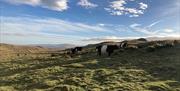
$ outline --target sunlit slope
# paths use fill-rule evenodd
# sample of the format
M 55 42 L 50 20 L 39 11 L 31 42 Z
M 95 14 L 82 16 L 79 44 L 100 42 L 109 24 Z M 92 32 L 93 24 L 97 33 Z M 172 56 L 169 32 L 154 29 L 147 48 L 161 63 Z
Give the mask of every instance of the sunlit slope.
M 27 55 L 29 53 L 35 53 L 44 52 L 48 51 L 48 49 L 38 46 L 37 47 L 33 46 L 27 46 L 13 45 L 6 44 L 0 43 L 0 60 L 2 61 L 3 60 L 10 59 L 14 57 L 22 56 L 23 55 Z
M 19 90 L 42 90 L 55 91 L 53 90 L 60 91 L 93 91 L 180 91 L 180 46 L 179 45 L 169 48 L 165 48 L 157 49 L 154 51 L 149 52 L 144 49 L 131 49 L 123 51 L 118 51 L 114 53 L 111 57 L 105 56 L 100 56 L 102 57 L 97 56 L 96 52 L 92 48 L 86 49 L 87 52 L 82 53 L 71 58 L 70 56 L 66 55 L 59 55 L 51 57 L 52 56 L 44 56 L 44 58 L 39 58 L 27 59 L 26 57 L 22 57 L 18 59 L 6 62 L 0 62 L 0 90 L 4 90 L 4 91 L 8 90 L 12 91 Z

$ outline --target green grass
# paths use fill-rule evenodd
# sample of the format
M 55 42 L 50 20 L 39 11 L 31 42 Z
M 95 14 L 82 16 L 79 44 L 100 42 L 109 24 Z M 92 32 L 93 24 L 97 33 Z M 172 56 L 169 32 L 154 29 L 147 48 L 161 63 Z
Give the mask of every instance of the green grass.
M 103 56 L 102 57 L 96 56 L 96 53 L 92 51 L 92 52 L 75 56 L 73 58 L 60 56 L 52 57 L 47 56 L 41 57 L 23 57 L 14 59 L 10 61 L 5 61 L 3 60 L 0 64 L 0 90 L 3 91 L 29 90 L 36 91 L 46 90 L 47 91 L 55 91 L 53 90 L 62 91 L 88 91 L 86 90 L 95 91 L 180 91 L 180 47 L 175 47 L 173 48 L 167 48 L 155 50 L 154 52 L 148 52 L 143 49 L 130 50 L 126 50 L 123 52 L 118 52 L 114 53 L 111 57 Z

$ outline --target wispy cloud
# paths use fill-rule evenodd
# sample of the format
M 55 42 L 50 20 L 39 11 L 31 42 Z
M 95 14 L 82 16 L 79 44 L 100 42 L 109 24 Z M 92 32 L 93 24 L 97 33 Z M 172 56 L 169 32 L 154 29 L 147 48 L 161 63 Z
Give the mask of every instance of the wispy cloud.
M 146 37 L 173 37 L 180 38 L 180 36 L 179 32 L 175 30 L 170 28 L 166 29 L 153 30 L 152 27 L 156 25 L 162 21 L 157 21 L 155 22 L 154 22 L 146 26 L 143 26 L 140 24 L 135 23 L 129 26 L 133 31 L 139 32 L 145 34 Z
M 146 27 L 149 28 L 150 28 L 157 24 L 161 22 L 161 20 L 154 22 L 151 24 Z
M 5 30 L 9 30 L 16 29 L 14 30 L 31 31 L 43 31 L 47 30 L 50 31 L 54 32 L 52 31 L 61 32 L 70 32 L 68 31 L 82 32 L 92 31 L 99 32 L 108 32 L 108 30 L 104 28 L 99 26 L 93 25 L 82 23 L 76 22 L 72 22 L 59 19 L 51 18 L 43 18 L 27 17 L 2 17 L 2 28 Z M 9 29 L 5 29 L 7 28 L 11 28 L 12 26 L 12 29 Z
M 64 39 L 64 40 L 60 42 L 66 41 L 70 41 L 68 40 L 76 41 L 92 36 L 101 36 L 102 32 L 104 34 L 111 34 L 112 32 L 113 31 L 109 31 L 109 29 L 102 26 L 97 26 L 95 23 L 94 25 L 76 22 L 67 21 L 59 19 L 51 18 L 42 18 L 29 16 L 25 17 L 9 17 L 1 16 L 1 30 L 0 34 L 2 38 L 0 39 L 7 40 L 5 39 L 14 40 L 15 43 L 14 37 L 18 37 L 25 40 L 30 40 L 31 38 L 33 39 L 30 41 L 38 41 L 39 38 L 48 38 L 50 39 L 46 41 L 56 40 L 60 39 L 60 40 Z M 31 37 L 36 37 L 38 39 L 35 39 L 33 38 Z
M 30 16 L 22 17 L 11 17 L 1 16 L 1 31 L 0 33 L 1 37 L 1 41 L 5 41 L 5 42 L 9 41 L 8 43 L 14 42 L 15 43 L 35 43 L 71 43 L 78 44 L 80 43 L 85 44 L 97 42 L 102 41 L 119 41 L 125 39 L 131 39 L 149 36 L 154 36 L 158 37 L 158 36 L 162 37 L 162 36 L 166 37 L 167 36 L 176 37 L 180 36 L 177 34 L 179 34 L 176 30 L 169 28 L 157 30 L 151 30 L 153 29 L 151 28 L 161 22 L 157 21 L 150 24 L 146 26 L 144 26 L 140 24 L 135 23 L 129 26 L 121 25 L 109 24 L 101 23 L 93 24 L 89 24 L 77 22 L 73 22 L 60 19 L 52 18 L 47 18 L 49 17 L 43 18 Z
M 129 3 L 130 2 L 135 2 L 135 0 L 118 0 L 110 2 L 110 6 L 107 8 L 104 9 L 109 12 L 110 12 L 111 15 L 128 15 L 130 17 L 138 17 L 143 14 L 144 14 L 144 12 L 148 7 L 148 5 L 142 2 L 139 3 L 139 8 L 134 8 L 126 7 L 125 5 Z
M 147 38 L 147 35 L 146 37 L 144 36 L 139 36 L 135 37 L 137 36 L 131 37 L 125 37 L 111 36 L 101 36 L 103 37 L 98 37 L 88 38 L 81 40 L 84 42 L 94 43 L 107 42 L 109 41 L 118 42 L 125 40 L 129 40 L 141 38 Z
M 88 8 L 94 8 L 98 6 L 97 4 L 92 3 L 88 0 L 80 0 L 77 4 L 83 7 Z
M 119 41 L 120 39 L 120 37 L 114 36 L 103 36 L 101 37 L 95 37 L 83 39 L 82 41 L 86 41 L 97 42 L 110 41 Z
M 39 6 L 45 8 L 46 8 L 57 11 L 63 11 L 68 9 L 68 0 L 5 0 L 3 1 L 9 2 L 9 3 L 18 5 L 19 4 L 24 4 L 34 6 Z
M 144 26 L 144 27 L 140 24 L 135 23 L 130 25 L 129 27 L 135 31 L 143 33 L 147 35 L 154 35 L 160 31 L 158 30 L 156 30 L 152 31 L 152 26 L 153 26 L 159 23 L 161 21 L 158 21 L 154 22 L 151 24 L 147 26 Z
M 164 32 L 171 33 L 175 30 L 172 29 L 164 29 Z

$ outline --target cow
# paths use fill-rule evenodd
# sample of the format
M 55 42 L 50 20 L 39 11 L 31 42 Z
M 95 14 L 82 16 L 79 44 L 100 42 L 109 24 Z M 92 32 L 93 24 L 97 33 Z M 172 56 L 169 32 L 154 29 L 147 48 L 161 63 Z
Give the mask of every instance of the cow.
M 97 51 L 99 56 L 101 56 L 101 51 L 102 45 L 98 45 L 97 47 L 96 45 L 96 49 Z
M 82 51 L 83 47 L 74 47 L 76 48 L 72 48 L 71 51 L 72 54 L 76 54 L 78 51 Z
M 107 47 L 104 48 L 108 48 L 106 50 L 108 54 L 109 57 L 114 51 L 114 50 L 119 49 L 119 46 L 117 45 L 107 45 Z M 102 49 L 103 51 L 103 46 Z M 106 46 L 106 45 L 105 45 L 105 46 Z
M 127 42 L 121 42 L 119 45 L 120 48 L 126 48 L 127 46 Z
M 128 45 L 127 44 L 126 42 L 122 42 L 116 45 L 108 45 L 106 44 L 102 45 L 98 45 L 96 48 L 97 51 L 99 56 L 101 56 L 103 54 L 107 53 L 109 57 L 110 55 L 111 57 L 111 55 L 114 51 L 115 50 L 122 48 L 124 48 Z

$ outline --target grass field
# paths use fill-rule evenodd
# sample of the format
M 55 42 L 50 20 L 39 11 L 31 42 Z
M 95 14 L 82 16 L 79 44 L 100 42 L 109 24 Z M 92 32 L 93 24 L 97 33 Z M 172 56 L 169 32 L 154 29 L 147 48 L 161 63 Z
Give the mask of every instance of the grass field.
M 36 91 L 40 90 L 53 91 L 180 91 L 180 46 L 174 46 L 176 47 L 158 49 L 152 52 L 148 52 L 144 49 L 126 50 L 123 52 L 115 52 L 111 57 L 103 56 L 99 57 L 93 49 L 87 53 L 82 53 L 81 55 L 77 55 L 73 57 L 66 56 L 62 55 L 57 55 L 51 58 L 50 54 L 42 56 L 32 57 L 30 55 L 22 56 L 6 61 L 2 60 L 0 63 L 0 91 L 14 91 L 19 90 L 23 91 L 28 90 Z

